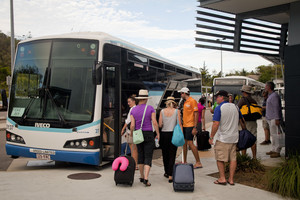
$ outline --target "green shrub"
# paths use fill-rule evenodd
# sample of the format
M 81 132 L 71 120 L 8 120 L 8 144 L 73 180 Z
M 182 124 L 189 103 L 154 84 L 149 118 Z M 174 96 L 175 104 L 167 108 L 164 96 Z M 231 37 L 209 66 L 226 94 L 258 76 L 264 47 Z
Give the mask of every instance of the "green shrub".
M 242 155 L 239 153 L 237 153 L 237 166 L 236 171 L 251 172 L 261 171 L 265 171 L 265 169 L 263 165 L 262 165 L 260 160 L 258 159 L 252 159 L 248 154 Z M 229 172 L 229 166 L 227 163 L 225 171 L 228 172 Z
M 277 167 L 270 171 L 268 175 L 268 188 L 270 191 L 278 193 L 283 196 L 295 198 L 300 199 L 300 156 L 298 155 L 295 155 L 291 156 L 282 163 L 281 163 L 279 167 Z

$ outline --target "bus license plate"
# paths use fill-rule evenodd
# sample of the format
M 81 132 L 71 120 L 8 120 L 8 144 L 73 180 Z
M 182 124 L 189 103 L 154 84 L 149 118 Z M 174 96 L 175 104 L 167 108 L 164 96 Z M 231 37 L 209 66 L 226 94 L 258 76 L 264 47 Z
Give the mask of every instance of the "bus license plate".
M 51 160 L 51 159 L 50 155 L 44 154 L 36 154 L 36 158 L 40 160 Z

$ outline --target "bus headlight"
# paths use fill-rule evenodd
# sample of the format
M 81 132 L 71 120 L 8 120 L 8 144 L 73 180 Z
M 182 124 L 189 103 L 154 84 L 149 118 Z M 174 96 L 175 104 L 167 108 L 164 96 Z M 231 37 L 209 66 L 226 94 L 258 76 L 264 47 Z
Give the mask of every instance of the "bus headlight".
M 25 144 L 25 142 L 23 138 L 23 137 L 20 136 L 15 134 L 8 131 L 6 131 L 6 141 L 18 143 Z
M 11 141 L 15 141 L 16 140 L 16 136 L 12 134 L 11 137 Z
M 82 141 L 81 143 L 82 147 L 86 148 L 87 146 L 88 145 L 86 140 L 82 140 Z
M 81 149 L 95 149 L 100 148 L 100 137 L 98 136 L 99 137 L 87 138 L 80 139 L 74 140 L 70 140 L 65 143 L 64 148 Z

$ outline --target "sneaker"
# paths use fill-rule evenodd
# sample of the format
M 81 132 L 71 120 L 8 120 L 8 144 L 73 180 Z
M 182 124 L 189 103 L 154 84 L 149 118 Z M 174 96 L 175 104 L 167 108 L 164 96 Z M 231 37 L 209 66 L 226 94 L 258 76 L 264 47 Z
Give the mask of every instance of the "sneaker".
M 270 155 L 274 153 L 275 153 L 277 152 L 269 151 L 271 152 L 266 152 L 266 155 Z
M 280 153 L 275 152 L 269 156 L 272 158 L 276 158 L 280 157 Z
M 260 145 L 267 145 L 271 143 L 271 141 L 270 140 L 266 141 L 266 140 L 262 142 L 261 141 Z

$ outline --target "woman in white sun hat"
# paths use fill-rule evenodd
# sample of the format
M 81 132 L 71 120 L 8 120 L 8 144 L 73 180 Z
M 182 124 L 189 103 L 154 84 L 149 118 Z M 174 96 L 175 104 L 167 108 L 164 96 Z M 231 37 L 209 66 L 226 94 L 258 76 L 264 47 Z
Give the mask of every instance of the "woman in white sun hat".
M 140 182 L 143 182 L 147 186 L 152 186 L 148 181 L 150 169 L 152 165 L 152 159 L 154 147 L 155 145 L 153 129 L 153 126 L 156 132 L 156 137 L 159 141 L 160 137 L 157 120 L 156 119 L 156 115 L 155 111 L 153 107 L 148 104 L 146 108 L 147 101 L 150 97 L 148 95 L 148 90 L 143 90 L 139 90 L 139 95 L 135 98 L 139 100 L 139 104 L 131 110 L 131 124 L 130 128 L 132 136 L 134 130 L 142 129 L 144 140 L 141 144 L 137 144 L 138 152 L 138 162 L 140 173 Z M 142 126 L 141 125 L 143 114 L 146 107 L 144 119 Z

